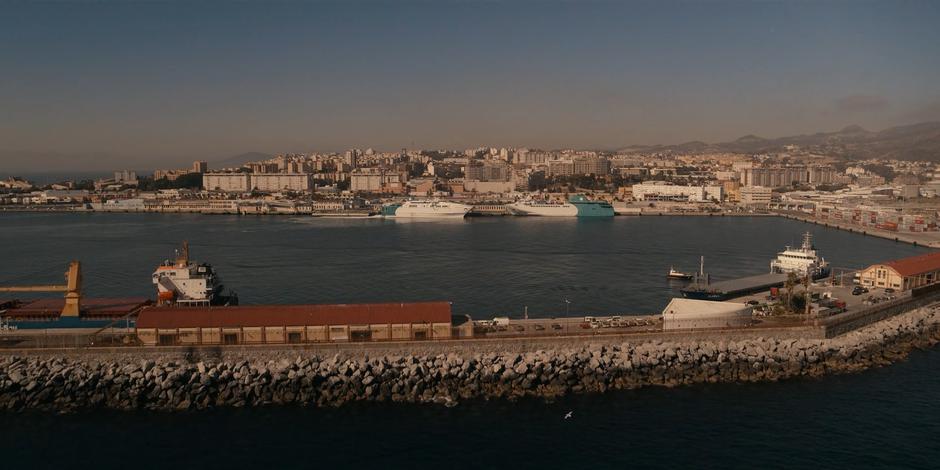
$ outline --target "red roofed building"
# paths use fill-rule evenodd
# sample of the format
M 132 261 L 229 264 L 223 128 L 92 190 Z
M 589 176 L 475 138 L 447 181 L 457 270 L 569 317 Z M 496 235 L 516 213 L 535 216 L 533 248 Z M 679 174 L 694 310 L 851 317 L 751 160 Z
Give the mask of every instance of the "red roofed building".
M 860 283 L 865 286 L 909 290 L 936 282 L 940 279 L 940 252 L 933 252 L 925 254 L 869 266 L 860 273 Z
M 446 339 L 452 337 L 450 302 L 421 302 L 414 303 L 241 306 L 215 307 L 156 307 L 143 310 L 137 319 L 137 336 L 146 345 L 247 344 L 266 344 L 350 341 Z

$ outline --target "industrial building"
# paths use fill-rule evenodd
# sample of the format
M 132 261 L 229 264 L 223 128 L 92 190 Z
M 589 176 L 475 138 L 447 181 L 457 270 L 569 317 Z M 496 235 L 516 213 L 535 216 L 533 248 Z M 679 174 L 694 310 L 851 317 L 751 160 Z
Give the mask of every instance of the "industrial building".
M 389 193 L 400 193 L 404 189 L 407 178 L 407 174 L 396 170 L 380 168 L 358 168 L 350 173 L 350 190 L 354 192 Z
M 744 303 L 720 302 L 679 298 L 673 298 L 663 311 L 663 330 L 697 329 L 710 328 L 745 327 L 751 324 L 752 309 Z
M 751 206 L 768 206 L 772 201 L 772 189 L 768 187 L 758 186 L 746 186 L 740 188 L 738 191 L 740 203 Z
M 668 184 L 663 182 L 647 182 L 638 184 L 632 186 L 633 197 L 637 200 L 646 201 L 682 201 L 695 202 L 722 201 L 724 197 L 724 190 L 722 186 L 688 186 Z
M 236 172 L 232 173 L 203 173 L 203 188 L 212 191 L 235 192 L 247 192 L 254 190 L 273 192 L 284 190 L 302 192 L 312 191 L 314 187 L 312 176 L 306 173 L 253 173 Z
M 453 337 L 450 302 L 422 302 L 416 303 L 294 305 L 206 307 L 159 307 L 144 309 L 137 319 L 137 336 L 144 345 L 252 344 L 265 344 L 360 341 L 449 339 Z
M 905 290 L 912 289 L 936 282 L 940 279 L 940 251 L 872 265 L 859 272 L 859 283 L 864 286 L 890 288 Z

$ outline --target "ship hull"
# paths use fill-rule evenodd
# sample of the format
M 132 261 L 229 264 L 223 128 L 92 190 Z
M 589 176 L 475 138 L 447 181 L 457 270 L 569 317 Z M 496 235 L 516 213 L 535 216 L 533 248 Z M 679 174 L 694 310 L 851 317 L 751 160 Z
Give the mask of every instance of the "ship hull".
M 530 216 L 553 217 L 576 217 L 578 214 L 578 208 L 571 204 L 543 205 L 532 205 L 521 203 L 507 205 L 508 207 L 515 215 Z
M 453 219 L 465 217 L 472 207 L 454 203 L 414 203 L 406 202 L 395 210 L 394 217 L 399 218 L 444 218 Z

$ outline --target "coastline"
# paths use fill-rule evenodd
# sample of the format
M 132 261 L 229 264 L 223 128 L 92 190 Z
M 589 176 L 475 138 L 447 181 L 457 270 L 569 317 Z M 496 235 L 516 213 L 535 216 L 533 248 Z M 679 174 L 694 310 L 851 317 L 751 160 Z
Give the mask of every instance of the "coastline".
M 820 220 L 796 214 L 776 211 L 761 213 L 730 213 L 654 211 L 632 213 L 616 213 L 614 217 L 779 217 L 827 227 L 867 236 L 872 236 L 916 246 L 940 249 L 940 232 L 892 232 L 871 227 L 865 227 L 849 224 L 842 224 Z M 360 214 L 314 213 L 296 214 L 298 213 L 278 212 L 242 214 L 233 212 L 169 211 L 126 210 L 98 211 L 87 209 L 77 209 L 73 207 L 0 207 L 0 213 L 41 213 L 76 214 L 189 214 L 213 216 L 218 215 L 230 215 L 262 217 L 267 216 L 295 216 L 317 218 L 360 219 L 379 219 L 381 216 L 364 216 Z M 478 214 L 474 217 L 520 217 L 509 215 Z
M 0 409 L 19 411 L 30 409 L 60 412 L 102 408 L 122 410 L 146 409 L 164 411 L 271 405 L 336 406 L 355 401 L 434 403 L 452 406 L 463 400 L 535 397 L 549 399 L 570 394 L 593 393 L 653 386 L 671 387 L 701 383 L 774 381 L 855 372 L 896 362 L 917 348 L 929 348 L 940 342 L 940 303 L 934 302 L 832 338 L 774 337 L 691 339 L 649 339 L 597 338 L 546 343 L 538 341 L 516 342 L 512 348 L 499 340 L 465 347 L 455 343 L 439 350 L 404 347 L 347 348 L 334 350 L 214 348 L 135 351 L 122 350 L 26 351 L 0 359 Z
M 904 243 L 931 248 L 940 248 L 940 232 L 893 232 L 870 227 L 865 227 L 857 225 L 835 223 L 831 221 L 812 218 L 784 212 L 778 212 L 773 214 L 779 217 L 795 220 L 816 225 L 820 225 L 862 235 L 868 235 Z

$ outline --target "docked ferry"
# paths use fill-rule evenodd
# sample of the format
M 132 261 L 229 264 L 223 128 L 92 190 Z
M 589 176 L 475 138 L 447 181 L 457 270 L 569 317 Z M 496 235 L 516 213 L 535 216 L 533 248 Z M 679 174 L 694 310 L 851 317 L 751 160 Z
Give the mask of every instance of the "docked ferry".
M 613 217 L 615 214 L 613 206 L 609 202 L 601 200 L 590 200 L 582 195 L 574 195 L 568 201 L 577 208 L 577 217 Z
M 611 217 L 615 215 L 613 207 L 610 203 L 600 200 L 591 200 L 582 195 L 575 195 L 570 198 L 568 202 L 559 202 L 527 200 L 514 203 L 507 206 L 512 213 L 516 215 L 552 217 Z
M 383 207 L 382 215 L 387 217 L 406 218 L 463 218 L 472 208 L 472 206 L 452 202 L 433 200 L 412 200 L 399 204 L 394 204 Z
M 508 205 L 509 210 L 515 215 L 553 217 L 574 217 L 578 215 L 578 208 L 573 204 L 566 202 L 559 202 L 532 200 L 525 200 Z
M 237 304 L 237 295 L 224 295 L 224 287 L 219 277 L 211 265 L 206 263 L 197 263 L 189 259 L 189 250 L 188 243 L 184 242 L 181 250 L 177 252 L 176 260 L 167 260 L 158 267 L 152 275 L 152 280 L 157 289 L 158 295 L 158 303 L 162 305 L 204 306 Z
M 815 279 L 825 277 L 830 274 L 831 270 L 828 262 L 818 254 L 812 240 L 812 236 L 810 232 L 806 232 L 803 237 L 803 241 L 801 247 L 795 248 L 787 246 L 785 250 L 779 253 L 777 257 L 770 262 L 771 273 L 780 273 L 787 274 L 792 272 L 801 277 L 808 275 Z

